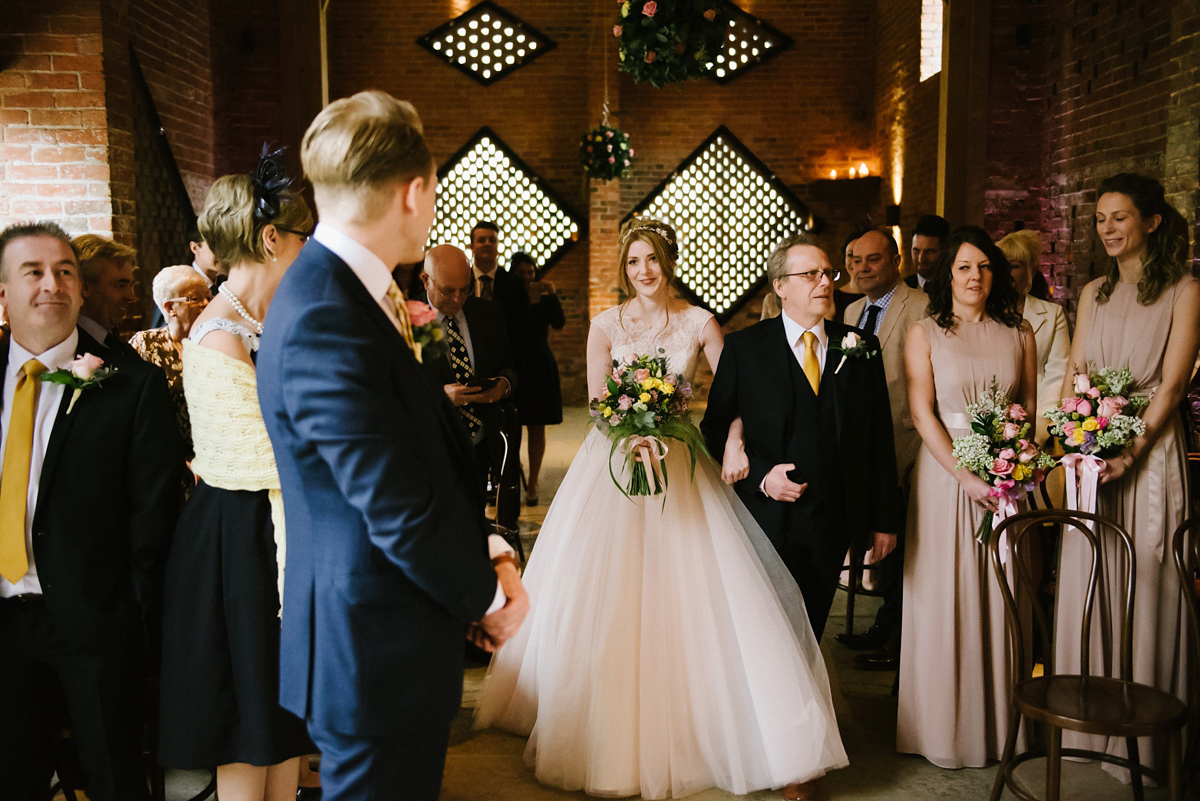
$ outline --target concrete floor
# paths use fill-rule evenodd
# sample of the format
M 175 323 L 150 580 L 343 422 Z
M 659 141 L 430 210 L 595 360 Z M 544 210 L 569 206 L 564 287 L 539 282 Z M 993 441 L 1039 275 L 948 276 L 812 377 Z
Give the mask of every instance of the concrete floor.
M 833 642 L 833 636 L 845 628 L 844 596 L 839 592 L 822 647 L 834 673 L 844 702 L 839 706 L 839 721 L 851 765 L 828 776 L 822 781 L 831 798 L 840 801 L 906 801 L 932 799 L 987 799 L 996 773 L 995 766 L 983 769 L 943 770 L 918 757 L 895 753 L 896 700 L 891 695 L 894 674 L 856 671 L 852 665 L 853 653 Z M 463 708 L 454 725 L 441 798 L 445 801 L 544 801 L 589 798 L 584 793 L 571 793 L 539 785 L 523 762 L 524 739 L 494 730 L 477 732 L 470 730 L 472 708 L 486 668 L 473 666 L 465 672 Z M 547 507 L 588 428 L 586 409 L 567 409 L 565 424 L 548 428 L 548 444 L 540 491 L 542 505 L 522 510 L 521 527 L 527 550 L 533 543 Z M 1102 801 L 1131 798 L 1131 791 L 1092 764 L 1064 763 L 1062 801 Z M 168 801 L 185 801 L 204 785 L 207 775 L 172 771 L 168 776 Z M 714 801 L 739 798 L 757 801 L 780 798 L 773 790 L 738 797 L 715 789 L 690 796 L 695 801 Z M 1040 761 L 1023 766 L 1021 777 L 1039 797 L 1045 780 Z M 878 601 L 867 598 L 858 604 L 855 631 L 870 626 Z M 1163 790 L 1146 790 L 1146 801 L 1159 801 L 1167 796 Z

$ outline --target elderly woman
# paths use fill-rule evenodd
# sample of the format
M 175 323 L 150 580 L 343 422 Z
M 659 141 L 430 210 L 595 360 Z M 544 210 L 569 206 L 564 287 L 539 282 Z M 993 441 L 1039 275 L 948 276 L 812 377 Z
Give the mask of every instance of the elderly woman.
M 1044 441 L 1047 437 L 1046 413 L 1058 406 L 1070 345 L 1066 314 L 1061 306 L 1033 296 L 1030 292 L 1042 250 L 1041 236 L 1030 230 L 1021 230 L 1006 235 L 997 244 L 1011 265 L 1014 284 L 1018 294 L 1018 310 L 1033 328 L 1037 352 L 1038 377 L 1036 407 L 1039 420 L 1036 428 L 1038 442 Z
M 190 420 L 184 394 L 182 375 L 182 343 L 187 337 L 195 320 L 209 302 L 210 291 L 203 277 L 190 266 L 178 265 L 163 268 L 153 279 L 152 292 L 154 301 L 166 321 L 166 325 L 160 328 L 138 331 L 129 342 L 143 359 L 162 368 L 165 372 L 175 405 L 181 432 L 185 441 L 188 460 L 193 456 Z

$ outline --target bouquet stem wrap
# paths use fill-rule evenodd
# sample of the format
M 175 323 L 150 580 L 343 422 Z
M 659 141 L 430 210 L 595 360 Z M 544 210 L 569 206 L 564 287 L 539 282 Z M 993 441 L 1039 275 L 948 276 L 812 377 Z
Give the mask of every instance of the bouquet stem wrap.
M 666 468 L 663 462 L 669 449 L 662 440 L 654 436 L 630 436 L 613 444 L 614 448 L 622 453 L 630 470 L 630 483 L 626 491 L 629 496 L 646 495 L 656 495 L 665 491 L 668 483 Z M 653 486 L 649 480 L 653 476 Z
M 1076 511 L 1095 513 L 1097 508 L 1098 476 L 1105 463 L 1100 457 L 1077 453 L 1069 453 L 1060 458 L 1065 470 L 1066 500 L 1067 508 Z

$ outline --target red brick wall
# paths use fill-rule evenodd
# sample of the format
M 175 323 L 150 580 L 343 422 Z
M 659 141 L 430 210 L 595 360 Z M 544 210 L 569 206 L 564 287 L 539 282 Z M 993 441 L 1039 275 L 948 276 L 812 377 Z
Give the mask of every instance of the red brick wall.
M 28 219 L 55 219 L 72 233 L 112 231 L 108 157 L 108 131 L 104 106 L 105 78 L 103 73 L 100 3 L 96 0 L 56 3 L 52 13 L 39 0 L 12 0 L 4 5 L 4 27 L 0 34 L 0 226 Z

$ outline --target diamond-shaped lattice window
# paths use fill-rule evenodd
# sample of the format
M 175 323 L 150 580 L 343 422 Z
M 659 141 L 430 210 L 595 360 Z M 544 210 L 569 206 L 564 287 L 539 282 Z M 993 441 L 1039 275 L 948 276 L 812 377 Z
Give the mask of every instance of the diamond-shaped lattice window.
M 471 229 L 480 219 L 495 222 L 500 230 L 499 264 L 506 267 L 513 251 L 523 250 L 533 256 L 542 269 L 552 266 L 579 238 L 584 222 L 564 201 L 488 128 L 484 127 L 439 170 L 435 218 L 430 233 L 430 245 L 450 243 L 469 251 Z
M 486 86 L 514 72 L 555 46 L 554 42 L 534 28 L 489 0 L 485 0 L 459 16 L 418 39 L 417 43 L 433 54 Z
M 730 3 L 732 14 L 724 47 L 716 56 L 714 60 L 706 65 L 708 77 L 720 84 L 725 84 L 778 54 L 792 44 L 793 40 L 779 30 Z
M 724 126 L 719 128 L 624 219 L 638 215 L 661 219 L 673 225 L 678 235 L 680 256 L 676 276 L 695 301 L 712 311 L 722 323 L 764 282 L 767 256 L 780 241 L 809 227 L 812 219 L 806 205 Z

